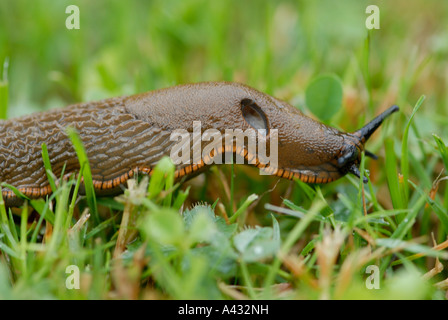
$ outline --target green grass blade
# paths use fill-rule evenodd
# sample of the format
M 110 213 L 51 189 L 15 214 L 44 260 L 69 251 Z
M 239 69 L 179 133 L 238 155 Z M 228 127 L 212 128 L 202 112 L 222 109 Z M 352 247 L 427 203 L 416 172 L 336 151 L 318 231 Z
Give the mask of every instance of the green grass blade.
M 74 210 L 75 208 L 76 200 L 78 196 L 79 189 L 81 184 L 81 178 L 84 172 L 84 169 L 86 165 L 86 163 L 83 163 L 80 168 L 79 174 L 77 180 L 72 197 L 71 203 L 70 203 L 67 221 L 67 228 L 69 228 L 73 215 Z
M 404 196 L 407 201 L 409 194 L 408 180 L 409 178 L 409 162 L 408 153 L 409 155 L 408 146 L 408 142 L 409 130 L 411 126 L 414 117 L 416 113 L 422 104 L 425 99 L 425 95 L 422 95 L 417 102 L 409 119 L 404 132 L 402 141 L 401 156 L 401 167 L 403 178 Z
M 75 129 L 71 128 L 67 128 L 67 132 L 70 139 L 76 152 L 80 166 L 80 168 L 84 167 L 83 174 L 83 179 L 87 200 L 88 206 L 96 224 L 99 224 L 101 221 L 98 213 L 96 199 L 95 191 L 93 185 L 93 181 L 90 167 L 85 149 L 81 140 L 78 134 Z
M 56 190 L 56 185 L 52 171 L 50 160 L 47 147 L 45 143 L 44 142 L 41 146 L 42 150 L 42 157 L 47 176 L 49 182 L 52 190 L 54 193 Z
M 256 200 L 258 199 L 258 195 L 254 194 L 253 194 L 249 196 L 248 196 L 246 200 L 244 202 L 237 210 L 229 219 L 229 223 L 234 223 L 236 220 L 249 206 L 251 204 Z
M 446 234 L 448 234 L 448 215 L 447 210 L 441 207 L 438 202 L 437 202 L 433 200 L 419 187 L 411 181 L 409 181 L 414 188 L 423 196 L 425 197 L 427 202 L 431 207 L 434 211 L 440 220 L 441 223 Z
M 56 196 L 60 191 L 58 190 L 52 194 L 48 199 L 47 201 L 46 201 L 42 199 L 34 199 L 30 200 L 30 203 L 33 208 L 38 212 L 40 216 L 51 224 L 53 225 L 55 220 L 55 217 L 53 212 L 48 208 L 49 204 Z
M 175 200 L 172 207 L 176 210 L 179 210 L 182 206 L 187 198 L 189 194 L 190 186 L 183 190 L 179 191 Z
M 394 146 L 394 141 L 389 138 L 385 138 L 386 154 L 386 174 L 387 180 L 392 202 L 395 209 L 404 209 L 402 197 L 400 190 L 400 186 L 396 166 L 397 160 L 395 155 Z
M 3 223 L 7 224 L 8 222 L 8 221 L 5 204 L 3 197 L 3 192 L 2 183 L 0 183 L 0 222 Z
M 151 173 L 151 177 L 148 186 L 148 198 L 153 199 L 159 195 L 163 189 L 168 190 L 173 186 L 175 166 L 174 165 L 169 157 L 163 157 L 157 164 L 154 169 Z M 171 202 L 171 195 L 165 203 L 166 205 L 168 201 Z
M 2 187 L 6 187 L 12 191 L 13 191 L 15 195 L 22 199 L 30 201 L 30 198 L 21 192 L 15 187 L 9 184 L 3 182 L 1 185 Z
M 422 195 L 415 204 L 398 226 L 390 238 L 395 239 L 402 240 L 408 232 L 413 225 L 415 224 L 416 218 L 420 210 L 424 205 L 426 201 L 425 195 Z M 392 258 L 391 254 L 383 259 L 382 263 L 380 268 L 383 273 L 388 266 Z
M 9 60 L 7 57 L 4 61 L 3 66 L 3 74 L 0 78 L 0 119 L 7 119 L 8 105 L 8 91 L 9 85 L 7 76 L 8 72 Z
M 444 142 L 443 141 L 438 135 L 434 134 L 433 133 L 433 137 L 436 142 L 438 149 L 439 152 L 442 158 L 445 168 L 445 169 L 448 173 L 448 149 Z
M 23 207 L 21 215 L 20 232 L 20 252 L 21 266 L 22 268 L 21 273 L 22 271 L 24 277 L 27 277 L 27 244 L 27 234 L 28 212 L 28 204 L 26 201 Z

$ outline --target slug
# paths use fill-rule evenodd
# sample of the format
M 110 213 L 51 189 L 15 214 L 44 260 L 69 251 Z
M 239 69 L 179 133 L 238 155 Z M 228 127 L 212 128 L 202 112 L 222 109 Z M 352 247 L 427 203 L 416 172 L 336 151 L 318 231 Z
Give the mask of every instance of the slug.
M 210 129 L 223 133 L 227 129 L 256 129 L 258 135 L 268 142 L 276 132 L 278 159 L 276 166 L 270 166 L 267 173 L 288 179 L 299 179 L 307 183 L 329 183 L 349 173 L 360 176 L 358 167 L 365 143 L 386 117 L 399 109 L 396 105 L 391 107 L 362 128 L 352 133 L 344 133 L 305 116 L 296 108 L 287 103 L 242 84 L 229 82 L 207 82 L 182 85 L 139 94 L 74 105 L 61 109 L 53 110 L 13 119 L 0 121 L 0 182 L 5 182 L 13 186 L 30 198 L 46 197 L 51 191 L 42 160 L 41 145 L 46 143 L 53 172 L 59 178 L 65 165 L 64 178 L 77 173 L 79 164 L 75 151 L 66 133 L 67 126 L 75 128 L 84 144 L 91 168 L 95 192 L 100 195 L 118 194 L 127 180 L 138 173 L 151 174 L 151 170 L 163 156 L 168 156 L 179 142 L 170 135 L 177 130 L 193 134 L 193 123 L 199 121 L 203 132 Z M 234 146 L 233 141 L 231 146 L 222 144 L 212 150 L 209 157 L 203 156 L 195 163 L 187 161 L 176 165 L 175 177 L 179 179 L 197 174 L 207 167 L 211 158 L 229 152 L 244 158 L 246 162 L 261 168 L 266 167 L 247 146 Z M 6 206 L 19 206 L 24 201 L 11 190 L 4 187 L 2 193 Z M 199 151 L 203 151 L 208 146 L 202 145 Z M 371 153 L 366 151 L 366 155 L 376 157 Z

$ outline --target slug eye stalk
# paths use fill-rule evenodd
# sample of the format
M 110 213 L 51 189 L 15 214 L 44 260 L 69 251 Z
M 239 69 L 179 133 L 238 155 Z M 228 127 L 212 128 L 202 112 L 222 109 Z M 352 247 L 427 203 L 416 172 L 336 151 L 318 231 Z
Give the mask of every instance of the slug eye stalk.
M 398 111 L 399 109 L 398 105 L 393 105 L 385 111 L 376 117 L 360 129 L 354 132 L 353 135 L 359 138 L 359 140 L 362 145 L 362 147 L 370 137 L 382 123 L 385 119 L 393 113 Z M 356 148 L 351 148 L 354 149 L 352 153 L 347 155 L 339 160 L 346 158 L 351 158 L 346 160 L 351 160 L 351 162 L 345 167 L 347 171 L 351 173 L 360 178 L 360 172 L 358 166 L 356 162 L 359 162 Z M 372 159 L 376 160 L 379 158 L 374 154 L 369 151 L 364 150 L 366 156 L 373 158 Z M 363 177 L 363 182 L 367 184 L 368 180 L 367 177 Z
M 393 113 L 398 111 L 399 107 L 395 105 L 394 105 L 376 117 L 371 121 L 365 125 L 365 126 L 358 130 L 353 133 L 354 135 L 359 137 L 362 143 L 365 143 L 376 130 L 382 123 L 385 119 Z M 372 155 L 370 152 L 368 153 Z

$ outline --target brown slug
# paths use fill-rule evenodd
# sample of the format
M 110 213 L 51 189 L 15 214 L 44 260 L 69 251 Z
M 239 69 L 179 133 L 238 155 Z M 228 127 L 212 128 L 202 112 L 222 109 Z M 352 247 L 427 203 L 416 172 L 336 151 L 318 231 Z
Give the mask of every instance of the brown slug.
M 46 143 L 53 172 L 59 177 L 65 164 L 65 176 L 78 173 L 79 164 L 76 154 L 66 132 L 68 126 L 75 128 L 84 144 L 90 163 L 95 190 L 99 195 L 119 193 L 127 180 L 139 172 L 149 174 L 161 157 L 169 155 L 176 143 L 171 137 L 172 131 L 181 130 L 191 133 L 194 121 L 200 121 L 202 132 L 211 129 L 223 133 L 227 129 L 249 129 L 264 130 L 266 140 L 271 139 L 271 133 L 275 131 L 278 136 L 278 165 L 269 167 L 269 173 L 289 179 L 297 178 L 308 183 L 328 183 L 350 173 L 360 176 L 358 167 L 365 142 L 388 115 L 398 110 L 398 106 L 393 106 L 378 116 L 364 127 L 353 133 L 344 133 L 311 119 L 289 104 L 242 84 L 227 82 L 209 82 L 183 85 L 135 95 L 73 105 L 63 109 L 53 110 L 13 119 L 0 121 L 0 182 L 5 182 L 13 186 L 30 198 L 43 197 L 51 193 L 41 154 L 41 144 Z M 223 145 L 210 154 L 210 158 L 228 152 L 237 154 L 258 167 L 265 167 L 246 147 L 237 146 Z M 210 161 L 209 157 L 202 157 L 199 162 L 177 164 L 175 178 L 188 177 L 203 171 Z M 3 188 L 2 194 L 7 206 L 19 206 L 23 201 L 7 188 Z M 366 155 L 376 157 L 371 153 L 366 151 Z

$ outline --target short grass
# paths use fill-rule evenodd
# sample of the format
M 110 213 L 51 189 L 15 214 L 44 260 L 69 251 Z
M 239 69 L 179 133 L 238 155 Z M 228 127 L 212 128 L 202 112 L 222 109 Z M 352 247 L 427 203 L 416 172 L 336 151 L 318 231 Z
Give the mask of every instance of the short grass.
M 448 59 L 448 4 L 440 1 L 380 2 L 381 29 L 368 32 L 365 27 L 366 1 L 170 1 L 79 1 L 81 30 L 67 30 L 65 9 L 71 1 L 20 0 L 0 2 L 0 116 L 12 117 L 72 103 L 146 91 L 181 83 L 214 80 L 239 81 L 288 101 L 313 117 L 313 109 L 305 103 L 306 89 L 316 76 L 330 74 L 339 78 L 344 92 L 341 107 L 326 123 L 346 131 L 355 130 L 390 105 L 399 104 L 401 111 L 390 118 L 368 143 L 369 150 L 379 155 L 379 160 L 363 159 L 362 167 L 368 169 L 369 183 L 363 184 L 351 175 L 323 187 L 258 175 L 257 169 L 237 165 L 217 166 L 185 184 L 175 184 L 172 179 L 173 165 L 166 159 L 160 162 L 150 181 L 144 177 L 131 181 L 123 195 L 115 198 L 97 198 L 89 191 L 85 197 L 73 196 L 70 190 L 79 187 L 80 179 L 61 183 L 50 198 L 30 201 L 17 210 L 7 211 L 0 202 L 0 298 L 33 299 L 447 299 L 448 191 L 446 179 L 448 166 Z M 73 131 L 71 138 L 77 150 L 88 191 L 89 170 L 82 147 Z M 49 180 L 58 180 L 48 167 Z M 79 269 L 79 290 L 75 277 Z

